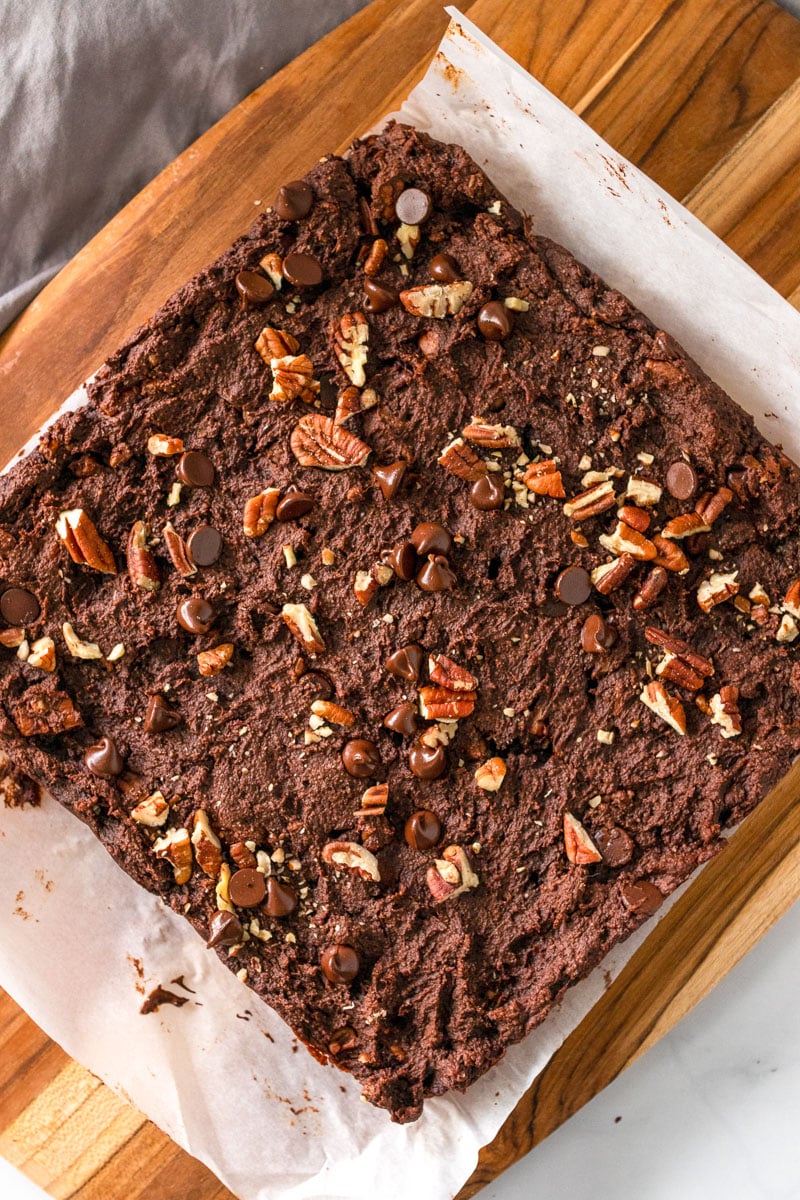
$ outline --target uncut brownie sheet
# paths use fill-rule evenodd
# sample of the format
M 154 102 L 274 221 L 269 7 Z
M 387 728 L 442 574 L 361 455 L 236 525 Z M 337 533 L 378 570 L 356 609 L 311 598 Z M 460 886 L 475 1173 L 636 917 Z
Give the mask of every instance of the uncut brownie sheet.
M 9 802 L 32 800 L 41 784 L 90 825 L 125 870 L 189 919 L 231 969 L 273 1006 L 313 1052 L 356 1074 L 367 1098 L 403 1121 L 418 1117 L 424 1097 L 466 1086 L 547 1015 L 554 1002 L 721 845 L 723 830 L 743 817 L 787 769 L 800 746 L 798 471 L 672 339 L 513 209 L 465 152 L 396 124 L 287 186 L 245 238 L 189 283 L 96 374 L 86 407 L 57 421 L 34 452 L 0 481 L 0 734 Z

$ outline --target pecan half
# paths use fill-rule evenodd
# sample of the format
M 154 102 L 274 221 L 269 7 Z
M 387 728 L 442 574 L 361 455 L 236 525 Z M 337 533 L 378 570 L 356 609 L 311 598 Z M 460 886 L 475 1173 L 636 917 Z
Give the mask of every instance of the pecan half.
M 66 546 L 72 560 L 79 565 L 86 565 L 103 573 L 116 574 L 117 570 L 113 554 L 106 543 L 101 537 L 95 525 L 82 508 L 61 512 L 56 522 L 56 531 Z
M 473 290 L 473 283 L 465 280 L 445 284 L 435 283 L 411 288 L 400 292 L 400 299 L 404 308 L 414 315 L 439 319 L 449 315 L 457 314 L 470 297 Z
M 689 561 L 682 549 L 672 541 L 666 539 L 659 534 L 655 534 L 652 539 L 657 551 L 657 555 L 653 562 L 666 570 L 678 573 L 683 573 L 689 570 Z
M 638 530 L 619 520 L 615 529 L 610 535 L 602 534 L 598 539 L 601 545 L 612 553 L 619 555 L 627 553 L 636 559 L 647 561 L 653 559 L 658 555 L 655 545 Z
M 472 482 L 487 474 L 487 467 L 484 461 L 466 444 L 462 438 L 457 438 L 450 442 L 444 449 L 438 459 L 438 463 L 453 475 L 468 482 Z
M 474 773 L 476 785 L 483 790 L 496 793 L 501 787 L 507 772 L 505 761 L 500 756 L 495 756 L 478 766 Z
M 666 656 L 656 668 L 656 673 L 669 679 L 690 690 L 699 690 L 703 685 L 704 679 L 714 675 L 714 667 L 711 661 L 695 651 L 685 642 L 655 627 L 645 627 L 645 637 L 649 642 L 664 649 Z
M 199 674 L 205 677 L 210 677 L 216 675 L 228 665 L 232 658 L 234 651 L 234 643 L 222 643 L 213 648 L 198 653 L 197 658 Z
M 299 348 L 299 342 L 290 332 L 266 326 L 262 330 L 255 344 L 255 348 L 266 363 L 271 366 L 273 360 L 284 358 L 295 354 Z M 281 260 L 276 255 L 279 265 Z
M 602 861 L 602 856 L 589 835 L 583 826 L 572 813 L 565 811 L 563 819 L 563 832 L 566 856 L 569 862 L 575 865 L 586 865 Z
M 697 591 L 697 601 L 702 610 L 707 613 L 715 606 L 726 601 L 738 593 L 739 589 L 739 584 L 736 580 L 737 571 L 725 574 L 713 572 L 708 580 L 703 580 L 699 585 Z
M 656 602 L 666 586 L 668 579 L 667 571 L 661 566 L 656 565 L 651 568 L 638 590 L 632 601 L 633 608 L 637 611 L 643 611 L 653 606 Z
M 357 437 L 342 427 L 336 425 L 332 419 L 320 413 L 312 413 L 302 418 L 292 432 L 290 440 L 292 452 L 299 463 L 303 466 L 335 471 L 364 466 L 371 452 L 370 448 Z
M 324 652 L 326 648 L 324 641 L 314 618 L 304 604 L 292 604 L 288 603 L 283 606 L 281 613 L 284 621 L 292 634 L 301 645 L 312 657 Z
M 420 712 L 423 718 L 433 720 L 455 721 L 471 715 L 475 707 L 476 697 L 474 692 L 452 690 L 448 688 L 430 685 L 419 688 L 419 700 Z
M 426 882 L 435 901 L 439 903 L 453 899 L 467 891 L 479 886 L 480 881 L 473 869 L 465 849 L 457 845 L 449 845 L 442 853 L 442 858 L 436 860 L 426 871 Z
M 651 515 L 641 508 L 631 505 L 623 505 L 618 511 L 617 515 L 620 521 L 629 527 L 634 529 L 641 533 L 645 533 L 649 527 L 652 520 Z
M 456 691 L 475 691 L 478 686 L 478 680 L 472 673 L 443 654 L 434 654 L 429 656 L 428 663 L 430 678 L 434 684 Z
M 642 703 L 668 724 L 680 735 L 685 735 L 687 726 L 684 707 L 678 698 L 670 696 L 660 681 L 652 681 L 644 686 L 639 698 Z
M 162 534 L 163 539 L 173 565 L 183 578 L 187 578 L 195 574 L 197 569 L 194 563 L 190 559 L 184 542 L 170 521 L 165 524 Z
M 280 490 L 276 488 L 268 488 L 247 500 L 244 507 L 243 516 L 243 531 L 245 536 L 252 538 L 261 537 L 274 520 L 278 502 L 280 498 Z
M 308 404 L 313 403 L 320 391 L 320 385 L 313 375 L 314 368 L 310 358 L 306 355 L 286 355 L 270 359 L 269 364 L 273 374 L 273 383 L 269 398 L 278 403 L 286 403 L 297 398 Z
M 336 356 L 354 387 L 363 388 L 366 382 L 365 367 L 368 355 L 369 327 L 363 312 L 345 313 L 331 325 Z
M 133 524 L 129 533 L 127 544 L 127 562 L 128 572 L 135 586 L 143 590 L 151 592 L 157 591 L 160 586 L 160 573 L 154 557 L 147 545 L 147 527 L 143 521 L 139 520 Z
M 565 495 L 561 473 L 553 459 L 547 459 L 531 463 L 526 469 L 524 476 L 524 482 L 528 489 L 535 494 L 564 499 Z
M 192 851 L 189 831 L 185 828 L 179 828 L 173 827 L 167 831 L 165 835 L 153 844 L 152 850 L 156 857 L 169 861 L 173 868 L 175 883 L 181 885 L 188 883 L 192 873 Z
M 624 552 L 609 563 L 602 564 L 592 570 L 590 574 L 591 580 L 597 591 L 604 595 L 609 594 L 625 582 L 636 566 L 636 561 L 630 553 Z
M 738 706 L 739 690 L 737 686 L 727 685 L 720 688 L 720 692 L 711 697 L 710 703 L 711 717 L 711 723 L 720 726 L 723 738 L 730 738 L 740 735 L 742 731 L 741 715 Z
M 695 506 L 695 511 L 710 527 L 733 499 L 733 493 L 728 487 L 720 487 L 714 494 L 708 493 L 700 497 Z
M 157 828 L 163 826 L 169 817 L 170 807 L 161 791 L 157 790 L 136 805 L 130 814 L 133 821 L 148 827 Z
M 520 437 L 514 426 L 491 423 L 484 417 L 472 415 L 471 421 L 462 431 L 463 438 L 478 445 L 491 449 L 502 449 L 520 446 Z
M 210 825 L 208 814 L 205 810 L 199 810 L 194 813 L 191 841 L 197 863 L 203 873 L 212 878 L 217 880 L 222 864 L 222 852 L 220 839 L 214 832 Z
M 364 879 L 379 883 L 381 878 L 378 862 L 374 855 L 359 843 L 344 841 L 329 842 L 323 847 L 322 854 L 323 861 L 341 870 L 348 870 Z
M 616 504 L 617 499 L 611 481 L 604 480 L 595 484 L 565 503 L 563 507 L 565 515 L 571 519 L 577 521 L 587 519 L 608 510 Z

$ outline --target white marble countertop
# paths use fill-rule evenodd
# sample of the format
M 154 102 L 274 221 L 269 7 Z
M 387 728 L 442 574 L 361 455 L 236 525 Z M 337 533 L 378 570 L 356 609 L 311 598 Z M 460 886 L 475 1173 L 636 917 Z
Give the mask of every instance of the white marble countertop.
M 684 1021 L 557 1132 L 480 1195 L 483 1200 L 721 1200 L 797 1200 L 800 1195 L 800 1153 L 797 1146 L 800 1091 L 800 908 L 798 904 Z M 0 1197 L 4 1200 L 42 1200 L 44 1194 L 0 1158 Z

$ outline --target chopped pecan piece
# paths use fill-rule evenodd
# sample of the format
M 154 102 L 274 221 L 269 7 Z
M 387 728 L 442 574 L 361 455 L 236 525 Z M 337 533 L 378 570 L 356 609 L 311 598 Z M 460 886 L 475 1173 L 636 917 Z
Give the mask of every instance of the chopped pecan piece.
M 783 599 L 782 606 L 786 612 L 790 613 L 795 619 L 800 619 L 800 579 L 795 579 L 790 584 Z M 757 603 L 759 603 L 769 606 L 769 598 L 760 586 L 756 585 L 749 595 Z M 759 588 L 759 595 L 754 595 L 756 588 Z
M 608 563 L 602 564 L 592 570 L 590 574 L 591 580 L 597 591 L 604 595 L 609 594 L 624 583 L 636 566 L 636 561 L 630 553 L 624 551 L 620 556 Z
M 683 573 L 689 570 L 689 561 L 682 549 L 672 541 L 667 539 L 656 533 L 652 539 L 657 551 L 657 557 L 653 560 L 654 564 L 667 570 L 679 573 Z
M 471 715 L 475 707 L 476 697 L 474 692 L 453 690 L 446 688 L 432 685 L 419 688 L 419 698 L 420 712 L 424 719 L 455 721 Z
M 173 437 L 161 433 L 152 435 L 148 439 L 147 448 L 150 454 L 157 457 L 170 457 L 184 452 L 184 444 L 181 438 Z
M 232 658 L 234 651 L 234 643 L 222 643 L 213 648 L 197 653 L 198 671 L 203 677 L 210 677 L 216 675 L 228 665 Z
M 679 735 L 685 735 L 687 726 L 684 707 L 678 698 L 670 696 L 660 681 L 650 681 L 644 688 L 639 697 L 642 703 L 673 728 Z
M 334 423 L 338 426 L 343 424 L 353 416 L 373 408 L 378 402 L 378 397 L 373 388 L 365 388 L 361 390 L 357 387 L 351 385 L 343 390 L 338 396 L 334 419 Z
M 247 500 L 244 507 L 243 518 L 243 531 L 246 537 L 255 538 L 263 536 L 270 524 L 274 521 L 277 507 L 281 492 L 276 488 L 268 488 Z
M 196 860 L 203 873 L 212 878 L 217 880 L 222 864 L 222 852 L 220 839 L 214 832 L 210 825 L 208 814 L 205 810 L 199 810 L 194 813 L 191 841 L 194 851 Z
M 362 311 L 345 314 L 332 324 L 332 330 L 336 356 L 352 384 L 358 388 L 363 388 L 366 382 L 365 367 L 368 356 L 369 326 Z
M 700 497 L 695 506 L 695 511 L 710 527 L 733 499 L 733 493 L 728 487 L 721 487 L 714 493 L 709 493 Z
M 616 496 L 611 481 L 605 480 L 595 484 L 565 503 L 563 507 L 565 515 L 575 521 L 587 519 L 608 510 L 616 504 Z
M 618 511 L 617 515 L 620 521 L 629 527 L 634 529 L 641 533 L 645 533 L 651 524 L 651 515 L 644 510 L 632 505 L 623 505 Z
M 361 800 L 361 808 L 355 815 L 359 817 L 376 817 L 384 814 L 387 806 L 389 789 L 386 783 L 372 785 L 364 791 Z
M 521 446 L 518 431 L 512 426 L 489 422 L 486 418 L 473 415 L 470 422 L 462 431 L 463 438 L 478 445 L 491 449 L 502 449 Z
M 314 618 L 304 604 L 294 604 L 286 603 L 282 609 L 282 616 L 284 621 L 292 634 L 301 645 L 312 657 L 323 653 L 326 649 L 324 641 Z
M 56 663 L 56 657 L 55 644 L 52 638 L 45 636 L 38 639 L 31 644 L 27 662 L 28 666 L 51 672 L 55 671 Z
M 385 564 L 379 563 L 374 565 L 368 570 L 361 570 L 357 572 L 354 583 L 354 592 L 358 601 L 363 607 L 367 607 L 379 589 L 389 583 L 394 574 L 392 568 Z
M 685 642 L 654 627 L 646 627 L 645 636 L 649 642 L 664 649 L 665 657 L 656 668 L 656 674 L 664 677 L 690 690 L 699 690 L 703 685 L 704 680 L 714 674 L 714 666 L 709 660 L 695 651 Z
M 666 539 L 682 540 L 700 533 L 709 532 L 712 527 L 697 512 L 682 514 L 668 521 L 661 532 L 661 536 Z
M 320 391 L 320 382 L 314 379 L 311 359 L 306 355 L 287 355 L 270 359 L 269 364 L 273 374 L 273 381 L 270 398 L 278 403 L 286 403 L 297 398 L 308 404 L 313 403 Z
M 643 611 L 653 606 L 666 586 L 668 579 L 666 570 L 661 566 L 656 565 L 651 568 L 638 590 L 632 601 L 633 608 L 637 611 Z
M 724 574 L 713 572 L 708 580 L 703 580 L 699 585 L 697 591 L 697 601 L 702 610 L 707 613 L 715 606 L 726 601 L 738 593 L 740 584 L 736 581 L 737 570 L 730 573 Z
M 128 538 L 127 547 L 127 562 L 128 572 L 135 586 L 143 590 L 152 592 L 157 591 L 160 586 L 160 574 L 155 559 L 147 545 L 147 527 L 143 521 L 139 520 L 132 525 Z
M 95 525 L 82 508 L 61 512 L 56 523 L 56 531 L 66 546 L 72 560 L 79 565 L 86 565 L 103 573 L 116 574 L 117 569 L 112 552 L 100 535 Z
M 710 698 L 711 723 L 721 726 L 723 738 L 730 738 L 740 735 L 742 731 L 741 717 L 738 706 L 739 690 L 737 686 L 729 685 L 720 688 L 720 692 Z
M 785 644 L 793 642 L 798 636 L 798 627 L 794 617 L 787 613 L 782 616 L 780 624 L 775 635 L 778 642 Z
M 192 851 L 189 831 L 185 828 L 173 827 L 167 831 L 165 835 L 153 844 L 152 850 L 156 857 L 169 861 L 173 868 L 175 883 L 181 885 L 188 883 L 192 873 Z
M 630 476 L 625 493 L 638 507 L 654 507 L 659 503 L 663 492 L 662 487 L 640 477 Z
M 450 442 L 444 449 L 438 459 L 439 464 L 454 476 L 469 482 L 473 482 L 487 473 L 487 467 L 485 463 L 460 437 Z
M 24 628 L 18 627 L 12 627 L 0 630 L 0 645 L 10 649 L 16 649 L 26 640 Z
M 438 903 L 453 899 L 467 891 L 479 886 L 479 878 L 472 868 L 468 855 L 463 847 L 456 845 L 449 845 L 442 853 L 442 858 L 436 860 L 427 870 L 426 881 L 434 900 Z
M 73 657 L 85 660 L 96 660 L 104 658 L 102 651 L 97 643 L 85 641 L 79 638 L 71 623 L 65 622 L 62 626 L 62 632 L 68 651 Z
M 372 245 L 364 263 L 364 271 L 365 275 L 370 276 L 377 274 L 381 267 L 388 251 L 388 246 L 386 242 L 383 238 L 377 238 Z
M 495 756 L 478 766 L 475 771 L 474 776 L 477 786 L 483 790 L 491 792 L 499 791 L 507 772 L 505 761 L 500 756 Z
M 292 432 L 290 441 L 293 454 L 302 466 L 338 471 L 363 466 L 371 452 L 370 448 L 354 435 L 321 413 L 314 413 L 303 417 Z
M 379 883 L 381 878 L 378 862 L 374 855 L 365 847 L 355 842 L 337 841 L 328 843 L 323 847 L 322 854 L 323 861 L 339 869 L 346 869 L 364 879 Z
M 282 258 L 276 253 L 267 253 L 259 262 L 260 267 L 268 277 L 276 291 L 281 291 L 283 282 L 282 267 Z
M 435 283 L 411 288 L 400 292 L 400 299 L 403 306 L 408 312 L 418 316 L 438 318 L 457 314 L 472 294 L 473 286 L 471 282 L 465 280 L 445 284 Z
M 348 727 L 355 723 L 355 715 L 348 709 L 331 701 L 319 699 L 312 702 L 311 707 L 311 712 L 331 724 Z
M 586 865 L 602 861 L 602 856 L 582 824 L 576 819 L 572 813 L 565 811 L 563 819 L 563 832 L 566 856 L 569 862 L 575 865 Z
M 646 561 L 654 559 L 658 554 L 655 545 L 640 532 L 636 529 L 619 520 L 615 529 L 610 535 L 604 534 L 600 535 L 599 540 L 600 544 L 609 551 L 620 556 L 624 553 L 630 554 L 633 558 Z
M 288 331 L 279 330 L 268 326 L 263 328 L 255 344 L 255 348 L 266 363 L 271 366 L 272 361 L 293 355 L 299 350 L 299 341 Z M 276 254 L 276 258 L 279 265 L 281 261 Z
M 397 231 L 396 236 L 400 244 L 403 255 L 408 260 L 412 259 L 416 248 L 420 241 L 420 233 L 418 225 L 409 225 L 405 223 L 401 223 Z
M 22 736 L 55 735 L 81 726 L 83 721 L 70 696 L 46 683 L 31 686 L 17 698 L 7 702 L 10 715 Z
M 157 828 L 163 826 L 169 817 L 170 807 L 161 791 L 157 790 L 136 805 L 130 814 L 133 821 L 148 827 Z
M 553 459 L 545 459 L 530 464 L 526 469 L 524 476 L 524 482 L 528 489 L 535 494 L 563 499 L 565 495 L 561 473 Z
M 173 565 L 183 578 L 188 578 L 195 574 L 197 569 L 194 563 L 190 559 L 184 541 L 169 520 L 164 527 L 162 535 L 163 539 Z
M 442 654 L 434 654 L 429 657 L 428 664 L 431 681 L 439 686 L 456 691 L 475 691 L 478 686 L 478 679 L 465 668 L 457 664 L 450 658 Z

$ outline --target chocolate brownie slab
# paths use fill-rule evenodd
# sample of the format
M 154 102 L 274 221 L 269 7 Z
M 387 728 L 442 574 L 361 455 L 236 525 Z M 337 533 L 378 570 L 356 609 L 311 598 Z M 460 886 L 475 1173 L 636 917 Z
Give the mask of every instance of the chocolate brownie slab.
M 463 150 L 396 124 L 286 185 L 246 236 L 169 300 L 96 374 L 85 408 L 61 418 L 0 482 L 0 743 L 12 802 L 41 784 L 90 826 L 124 870 L 189 920 L 232 970 L 279 1012 L 312 1051 L 356 1075 L 367 1098 L 403 1122 L 419 1117 L 424 1097 L 466 1087 L 545 1017 L 555 1002 L 723 843 L 722 832 L 755 806 L 800 750 L 798 471 L 669 336 L 513 209 Z

